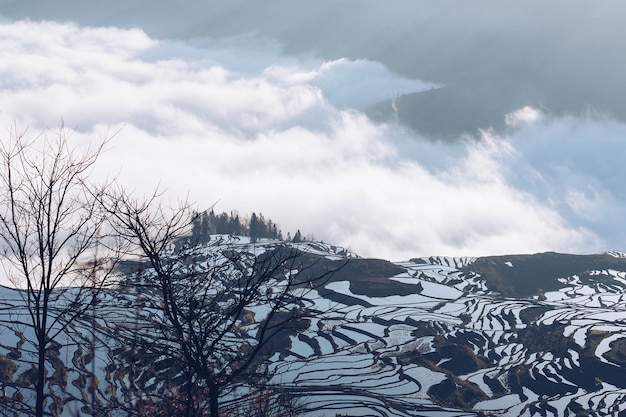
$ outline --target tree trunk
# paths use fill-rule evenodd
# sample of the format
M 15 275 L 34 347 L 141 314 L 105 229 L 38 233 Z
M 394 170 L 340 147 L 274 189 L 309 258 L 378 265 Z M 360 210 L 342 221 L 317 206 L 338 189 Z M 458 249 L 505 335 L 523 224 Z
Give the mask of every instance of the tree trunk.
M 45 373 L 46 351 L 46 347 L 45 336 L 39 336 L 38 349 L 38 367 L 37 371 L 36 392 L 36 402 L 35 417 L 43 417 L 44 399 Z
M 210 417 L 219 417 L 219 390 L 215 384 L 208 384 L 209 390 L 210 412 Z
M 191 371 L 187 368 L 186 372 L 187 376 L 186 387 L 186 403 L 185 405 L 186 411 L 185 415 L 188 417 L 194 417 L 196 414 L 194 408 L 193 384 L 193 380 Z

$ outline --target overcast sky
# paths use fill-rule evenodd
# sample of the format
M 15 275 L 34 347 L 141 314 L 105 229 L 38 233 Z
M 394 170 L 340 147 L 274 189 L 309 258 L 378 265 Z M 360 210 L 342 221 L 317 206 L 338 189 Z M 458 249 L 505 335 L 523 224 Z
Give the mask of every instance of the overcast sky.
M 626 157 L 626 49 L 626 27 L 620 21 L 626 6 L 617 1 L 590 2 L 413 1 L 344 1 L 297 2 L 132 0 L 111 2 L 0 0 L 0 124 L 5 139 L 13 124 L 34 134 L 64 125 L 77 128 L 73 138 L 81 146 L 116 132 L 94 176 L 117 175 L 129 188 L 145 193 L 160 183 L 172 198 L 189 196 L 201 210 L 216 202 L 216 211 L 261 212 L 279 223 L 283 231 L 313 233 L 318 239 L 349 247 L 361 255 L 397 260 L 430 255 L 472 256 L 549 251 L 588 253 L 626 249 L 626 200 L 624 164 Z

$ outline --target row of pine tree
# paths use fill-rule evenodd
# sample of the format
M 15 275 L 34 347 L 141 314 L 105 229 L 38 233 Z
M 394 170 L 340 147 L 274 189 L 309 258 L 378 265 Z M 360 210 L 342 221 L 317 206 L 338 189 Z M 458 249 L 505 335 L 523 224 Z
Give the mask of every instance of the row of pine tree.
M 207 241 L 212 234 L 226 234 L 242 236 L 249 236 L 253 242 L 261 238 L 284 240 L 282 232 L 275 222 L 270 219 L 266 219 L 261 212 L 258 216 L 254 211 L 249 218 L 240 218 L 239 213 L 231 210 L 230 214 L 223 212 L 217 215 L 212 208 L 210 211 L 197 212 L 193 218 L 192 229 L 192 240 L 200 242 Z M 299 229 L 292 237 L 288 232 L 286 240 L 296 243 L 306 240 L 302 235 Z

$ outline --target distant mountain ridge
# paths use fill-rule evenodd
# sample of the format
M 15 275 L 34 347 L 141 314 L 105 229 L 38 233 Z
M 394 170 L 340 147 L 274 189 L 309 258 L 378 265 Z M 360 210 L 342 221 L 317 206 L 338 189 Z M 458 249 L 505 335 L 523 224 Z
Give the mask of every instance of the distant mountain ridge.
M 276 374 L 269 384 L 278 384 L 303 405 L 303 416 L 418 416 L 447 417 L 465 415 L 532 416 L 618 416 L 626 414 L 626 307 L 626 257 L 617 251 L 601 255 L 574 255 L 551 253 L 473 258 L 425 257 L 398 262 L 361 258 L 345 249 L 321 242 L 294 243 L 260 238 L 254 245 L 249 239 L 215 235 L 199 248 L 207 254 L 227 250 L 248 251 L 255 247 L 267 250 L 283 246 L 297 247 L 304 262 L 312 262 L 321 270 L 345 263 L 324 285 L 310 292 L 304 302 L 320 313 L 292 328 L 269 361 Z M 113 388 L 120 393 L 128 388 L 130 371 L 121 365 L 120 356 L 128 350 L 106 335 L 107 328 L 114 333 L 117 323 L 134 321 L 152 290 L 145 286 L 140 293 L 120 287 L 106 292 L 97 308 L 96 322 L 101 331 L 94 360 L 93 353 L 69 343 L 60 345 L 49 371 L 50 387 L 66 404 L 63 415 L 88 414 L 90 400 L 85 390 L 93 380 L 90 369 L 96 369 L 99 399 L 103 404 Z M 27 327 L 15 324 L 25 311 L 18 291 L 0 287 L 0 387 L 5 397 L 19 393 L 28 399 L 33 356 Z M 147 390 L 164 388 L 166 381 L 176 381 L 176 368 L 158 358 L 152 358 L 144 370 L 134 370 L 133 380 Z M 84 318 L 67 333 L 67 341 L 93 340 L 91 318 Z
M 510 79 L 497 81 L 489 80 L 456 83 L 429 90 L 399 95 L 376 104 L 365 110 L 370 118 L 379 122 L 397 122 L 420 134 L 422 137 L 449 142 L 454 142 L 467 135 L 478 136 L 480 130 L 492 129 L 499 134 L 509 133 L 514 126 L 507 125 L 507 115 L 528 106 L 537 110 L 547 117 L 563 117 L 567 115 L 588 115 L 594 113 L 601 114 L 605 113 L 619 120 L 626 118 L 626 114 L 618 105 L 620 99 L 618 94 L 612 93 L 601 98 L 593 88 L 581 87 L 580 91 L 567 90 L 556 95 L 554 90 L 558 89 L 552 84 L 538 84 L 528 80 Z

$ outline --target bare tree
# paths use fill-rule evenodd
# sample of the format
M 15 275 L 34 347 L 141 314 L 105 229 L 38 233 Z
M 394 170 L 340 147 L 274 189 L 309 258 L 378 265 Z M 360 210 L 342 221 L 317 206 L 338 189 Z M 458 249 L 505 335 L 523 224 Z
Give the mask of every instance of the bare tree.
M 45 365 L 54 353 L 58 355 L 59 344 L 57 340 L 70 324 L 94 304 L 102 282 L 96 279 L 95 271 L 101 268 L 100 260 L 94 258 L 94 250 L 100 244 L 101 228 L 106 217 L 99 204 L 104 187 L 89 183 L 88 176 L 102 150 L 104 142 L 83 152 L 72 149 L 69 144 L 70 132 L 61 126 L 52 139 L 46 133 L 29 140 L 25 133 L 12 129 L 0 145 L 0 248 L 4 269 L 12 283 L 19 289 L 26 305 L 27 313 L 18 324 L 32 330 L 25 333 L 32 336 L 37 358 L 34 386 L 36 394 L 34 416 L 43 416 L 48 398 L 50 412 L 61 413 L 64 403 L 45 388 L 52 385 Z
M 156 195 L 142 201 L 132 198 L 119 189 L 104 206 L 109 207 L 118 234 L 134 244 L 146 261 L 136 268 L 133 285 L 158 287 L 157 305 L 143 311 L 160 309 L 160 314 L 148 313 L 154 329 L 141 334 L 143 356 L 154 358 L 163 355 L 178 372 L 177 378 L 182 380 L 174 397 L 181 415 L 193 416 L 202 415 L 219 416 L 221 396 L 236 396 L 234 388 L 243 385 L 259 386 L 270 378 L 272 371 L 267 362 L 268 355 L 289 343 L 289 331 L 299 326 L 306 327 L 302 322 L 312 311 L 304 306 L 305 293 L 327 280 L 332 271 L 317 271 L 316 277 L 305 273 L 312 265 L 303 265 L 300 251 L 292 246 L 280 245 L 264 248 L 251 245 L 245 248 L 237 247 L 236 242 L 210 242 L 204 245 L 195 245 L 189 239 L 193 211 L 186 202 L 172 210 L 164 210 Z

